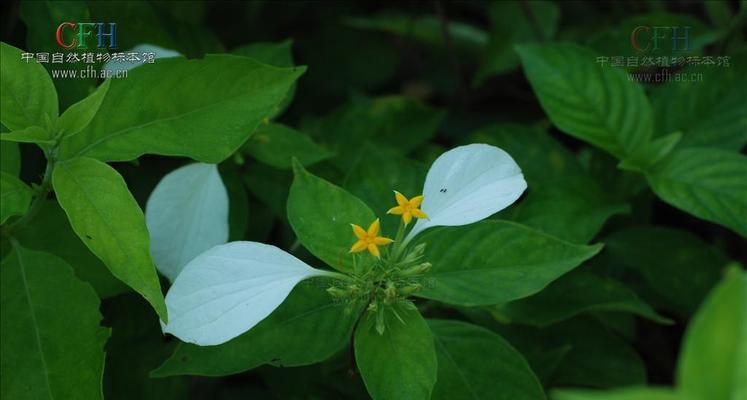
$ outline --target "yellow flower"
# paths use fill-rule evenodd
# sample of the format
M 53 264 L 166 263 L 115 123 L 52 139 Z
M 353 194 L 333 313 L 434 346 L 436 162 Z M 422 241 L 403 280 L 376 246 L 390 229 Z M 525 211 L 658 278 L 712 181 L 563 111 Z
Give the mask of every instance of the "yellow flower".
M 394 190 L 396 200 L 399 205 L 392 208 L 387 211 L 388 214 L 402 215 L 402 218 L 405 225 L 409 224 L 414 216 L 416 218 L 426 219 L 429 217 L 421 210 L 419 208 L 423 200 L 423 195 L 416 196 L 408 200 L 405 196 Z
M 380 222 L 378 218 L 369 226 L 368 230 L 365 230 L 361 227 L 355 224 L 351 224 L 353 232 L 358 239 L 358 241 L 351 247 L 350 252 L 352 253 L 367 250 L 376 257 L 380 257 L 378 246 L 384 246 L 393 242 L 393 240 L 389 238 L 379 236 L 380 226 Z

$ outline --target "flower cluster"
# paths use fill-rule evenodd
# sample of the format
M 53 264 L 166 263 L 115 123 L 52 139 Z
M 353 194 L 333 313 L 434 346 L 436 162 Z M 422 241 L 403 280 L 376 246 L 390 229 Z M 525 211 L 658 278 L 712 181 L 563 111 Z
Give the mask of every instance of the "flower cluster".
M 424 259 L 427 243 L 423 239 L 413 240 L 424 230 L 439 226 L 459 226 L 473 223 L 488 217 L 515 202 L 526 188 L 526 183 L 518 166 L 508 154 L 499 148 L 483 144 L 472 144 L 447 151 L 436 160 L 428 171 L 422 193 L 409 199 L 400 192 L 394 191 L 396 205 L 388 210 L 387 214 L 400 216 L 399 228 L 394 238 L 382 236 L 380 219 L 375 219 L 366 229 L 355 223 L 365 223 L 369 221 L 351 221 L 353 243 L 329 243 L 321 250 L 314 238 L 307 244 L 299 234 L 299 241 L 323 260 L 329 248 L 347 248 L 352 268 L 335 265 L 339 272 L 313 268 L 290 254 L 276 247 L 254 242 L 232 242 L 211 247 L 184 265 L 182 260 L 173 260 L 171 272 L 175 278 L 166 298 L 169 320 L 162 328 L 184 341 L 204 345 L 213 345 L 225 342 L 252 328 L 279 307 L 297 284 L 303 280 L 317 277 L 331 279 L 327 291 L 333 298 L 360 305 L 374 315 L 376 331 L 383 334 L 385 327 L 385 312 L 390 311 L 399 320 L 398 310 L 416 307 L 407 298 L 423 290 L 430 271 L 436 267 Z M 220 178 L 207 167 L 203 185 Z M 319 215 L 316 221 L 335 220 L 335 216 Z M 190 175 L 173 179 L 175 185 L 187 179 Z M 223 226 L 216 230 L 227 236 L 227 227 Z M 299 166 L 295 174 L 309 175 Z M 159 204 L 159 198 L 149 199 L 149 204 Z M 203 212 L 210 212 L 217 207 L 202 207 Z M 172 238 L 164 233 L 153 237 Z M 305 212 L 315 212 L 313 208 L 304 208 Z M 319 230 L 329 229 L 318 225 Z M 334 238 L 342 240 L 336 233 Z

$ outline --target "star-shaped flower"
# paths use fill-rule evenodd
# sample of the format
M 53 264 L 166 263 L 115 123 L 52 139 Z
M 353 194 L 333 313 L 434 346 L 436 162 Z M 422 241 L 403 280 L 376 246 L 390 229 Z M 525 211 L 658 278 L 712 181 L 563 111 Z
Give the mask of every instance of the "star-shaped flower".
M 399 205 L 392 208 L 387 211 L 388 214 L 402 215 L 402 219 L 405 225 L 409 224 L 414 216 L 416 218 L 426 219 L 429 217 L 421 210 L 419 208 L 423 200 L 423 195 L 416 196 L 409 200 L 403 195 L 400 192 L 394 191 L 396 200 Z
M 380 226 L 380 222 L 377 218 L 366 230 L 355 224 L 351 224 L 353 232 L 358 239 L 358 241 L 351 247 L 350 252 L 353 253 L 367 250 L 376 257 L 380 257 L 378 246 L 384 246 L 393 242 L 393 240 L 389 238 L 379 236 Z

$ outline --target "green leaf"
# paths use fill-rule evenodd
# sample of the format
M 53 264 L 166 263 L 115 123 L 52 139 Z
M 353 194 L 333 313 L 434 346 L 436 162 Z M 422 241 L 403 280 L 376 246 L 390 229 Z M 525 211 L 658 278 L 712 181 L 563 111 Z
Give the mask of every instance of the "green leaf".
M 102 262 L 86 247 L 72 229 L 65 213 L 55 200 L 44 200 L 32 222 L 20 228 L 12 234 L 24 247 L 34 250 L 50 253 L 63 259 L 73 268 L 77 277 L 91 285 L 101 299 L 105 299 L 128 291 L 128 287 L 119 280 L 115 278 Z
M 495 220 L 488 220 L 461 227 L 439 227 L 427 231 L 417 237 L 417 243 L 427 243 L 424 258 L 434 265 L 426 276 L 423 290 L 416 295 L 452 304 L 468 306 L 491 305 L 527 297 L 539 291 L 551 282 L 595 255 L 602 248 L 601 244 L 590 246 L 572 244 L 512 222 Z
M 356 362 L 367 389 L 373 399 L 430 399 L 437 377 L 437 358 L 433 335 L 428 325 L 414 306 L 409 303 L 411 307 L 395 305 L 395 310 L 386 310 L 384 315 L 386 328 L 382 335 L 376 331 L 376 314 L 368 312 L 363 316 L 355 333 L 354 345 Z M 394 311 L 399 317 L 395 316 Z
M 631 156 L 650 140 L 653 130 L 652 109 L 642 88 L 635 82 L 631 81 L 623 70 L 596 63 L 596 54 L 588 49 L 569 43 L 527 44 L 516 47 L 527 77 L 543 108 L 553 123 L 563 132 L 601 148 L 621 159 Z
M 719 280 L 722 268 L 729 260 L 724 254 L 695 235 L 687 231 L 655 226 L 639 226 L 617 231 L 604 238 L 605 250 L 597 260 L 612 270 L 619 270 L 618 274 L 626 281 L 638 282 L 639 292 L 652 294 L 644 297 L 658 308 L 664 308 L 672 311 L 684 319 L 690 318 L 709 291 Z
M 646 177 L 654 192 L 664 201 L 695 216 L 727 227 L 743 236 L 747 237 L 747 181 L 747 156 L 715 149 L 703 148 L 690 148 L 674 151 L 667 157 L 646 171 Z
M 362 304 L 351 303 L 347 306 L 336 301 L 313 281 L 305 281 L 296 286 L 288 297 L 271 315 L 247 332 L 221 345 L 204 347 L 183 343 L 178 346 L 173 355 L 151 374 L 155 377 L 160 377 L 185 374 L 192 375 L 219 376 L 235 374 L 266 364 L 288 367 L 306 365 L 320 362 L 330 357 L 347 344 L 351 336 L 354 324 L 362 308 Z
M 62 141 L 60 149 L 61 160 L 83 155 L 105 161 L 116 161 L 132 160 L 144 154 L 185 156 L 208 163 L 219 163 L 240 147 L 262 120 L 268 116 L 286 94 L 291 84 L 304 72 L 305 68 L 275 68 L 244 57 L 225 55 L 209 55 L 203 59 L 189 60 L 179 57 L 164 59 L 154 64 L 131 70 L 127 79 L 113 80 L 96 116 L 83 131 Z M 217 77 L 221 79 L 193 79 L 197 76 Z
M 46 129 L 38 126 L 30 126 L 25 128 L 6 133 L 0 133 L 0 141 L 16 142 L 21 143 L 36 143 L 42 145 L 47 145 L 52 144 L 55 142 Z
M 80 101 L 70 106 L 60 117 L 57 121 L 57 129 L 61 132 L 64 137 L 76 134 L 85 128 L 92 120 L 98 111 L 108 91 L 111 81 L 108 79 L 101 84 L 92 94 Z
M 541 1 L 504 1 L 488 3 L 488 15 L 491 25 L 488 43 L 481 56 L 479 67 L 473 81 L 476 86 L 492 75 L 510 71 L 519 65 L 519 59 L 514 50 L 514 45 L 524 43 L 548 40 L 553 36 L 557 30 L 560 14 L 558 7 L 554 2 Z
M 15 245 L 13 250 L 2 262 L 0 268 L 0 280 L 2 288 L 0 292 L 0 386 L 3 399 L 58 399 L 73 398 L 102 399 L 101 381 L 105 354 L 103 348 L 109 333 L 107 329 L 100 326 L 99 301 L 91 287 L 76 279 L 70 266 L 60 259 L 47 253 L 31 251 Z
M 682 132 L 674 132 L 665 136 L 659 137 L 651 141 L 636 154 L 629 158 L 622 161 L 618 165 L 620 169 L 625 170 L 640 172 L 659 161 L 672 152 L 682 138 Z
M 660 387 L 630 387 L 604 391 L 570 389 L 554 390 L 551 394 L 551 400 L 678 400 L 680 399 L 672 389 Z
M 320 143 L 330 149 L 337 155 L 333 161 L 344 170 L 349 169 L 357 160 L 363 152 L 363 144 L 368 141 L 379 147 L 385 147 L 403 154 L 410 152 L 433 137 L 445 116 L 445 112 L 430 107 L 415 100 L 401 96 L 386 96 L 374 98 L 356 97 L 304 130 L 316 137 Z
M 287 40 L 280 42 L 257 42 L 234 49 L 232 54 L 248 57 L 252 58 L 263 63 L 278 67 L 293 67 L 294 63 L 292 51 L 293 40 Z M 277 106 L 275 110 L 269 118 L 273 118 L 280 114 L 287 108 L 294 98 L 296 89 L 296 84 L 294 83 L 283 100 Z
M 26 184 L 17 178 L 5 172 L 0 172 L 0 223 L 5 223 L 10 217 L 18 215 L 23 215 L 28 211 L 32 196 L 32 191 Z
M 296 161 L 293 166 L 294 178 L 288 199 L 287 209 L 289 222 L 300 242 L 314 255 L 331 266 L 341 271 L 352 271 L 353 257 L 348 251 L 356 239 L 351 229 L 351 223 L 366 227 L 374 221 L 376 217 L 366 204 L 345 190 L 311 174 Z
M 57 94 L 51 79 L 44 67 L 33 58 L 27 62 L 22 60 L 22 51 L 3 42 L 0 46 L 0 70 L 4 79 L 0 85 L 0 122 L 12 131 L 26 128 L 33 125 L 51 127 L 58 116 L 58 103 Z
M 481 128 L 469 137 L 468 142 L 485 143 L 497 146 L 511 154 L 521 168 L 528 185 L 527 192 L 519 203 L 498 216 L 516 221 L 568 241 L 586 243 L 595 236 L 611 216 L 629 210 L 628 205 L 612 199 L 597 181 L 584 169 L 575 156 L 549 134 L 537 129 L 523 125 L 506 123 Z
M 741 399 L 747 396 L 747 272 L 736 266 L 719 285 L 715 287 L 691 321 L 685 334 L 677 370 L 676 380 L 679 389 L 687 400 L 729 399 Z
M 685 67 L 680 74 L 702 78 L 702 82 L 682 81 L 672 81 L 652 89 L 651 97 L 656 117 L 657 129 L 660 133 L 678 131 L 682 132 L 683 136 L 679 147 L 713 147 L 735 152 L 741 150 L 747 142 L 747 108 L 743 106 L 747 101 L 747 91 L 738 88 L 747 87 L 747 51 L 743 50 L 735 54 L 730 54 L 731 59 L 729 67 L 717 67 L 710 65 Z
M 383 214 L 390 208 L 396 205 L 393 190 L 399 191 L 409 198 L 422 194 L 427 169 L 425 165 L 419 162 L 411 160 L 387 149 L 382 149 L 374 145 L 366 145 L 359 159 L 349 171 L 344 181 L 344 188 L 365 202 L 378 214 Z M 401 216 L 386 216 L 381 220 L 382 232 L 395 232 L 399 225 Z
M 128 189 L 122 177 L 113 168 L 102 162 L 89 158 L 82 157 L 63 162 L 57 163 L 53 171 L 52 181 L 58 201 L 67 215 L 73 229 L 89 249 L 109 268 L 113 275 L 141 294 L 153 307 L 163 321 L 167 321 L 166 307 L 155 267 L 150 255 L 150 241 L 142 211 Z
M 659 315 L 633 291 L 622 283 L 611 278 L 603 277 L 582 269 L 578 269 L 570 272 L 552 283 L 542 291 L 533 296 L 520 300 L 497 306 L 492 311 L 502 320 L 538 326 L 546 326 L 572 317 L 582 313 L 605 311 L 632 313 L 659 323 L 671 323 L 670 320 Z
M 17 143 L 11 142 L 0 141 L 0 171 L 6 172 L 12 176 L 16 177 L 19 175 L 21 167 L 21 157 L 19 147 Z
M 307 166 L 328 158 L 332 156 L 330 152 L 317 144 L 308 136 L 290 127 L 276 123 L 270 123 L 259 127 L 248 141 L 242 146 L 243 151 L 262 162 L 278 169 L 291 169 L 291 161 L 295 156 L 302 165 Z
M 428 324 L 433 332 L 438 360 L 438 377 L 433 393 L 432 399 L 497 399 L 501 398 L 517 400 L 546 399 L 541 384 L 522 355 L 500 336 L 484 328 L 463 322 L 444 320 L 428 320 Z

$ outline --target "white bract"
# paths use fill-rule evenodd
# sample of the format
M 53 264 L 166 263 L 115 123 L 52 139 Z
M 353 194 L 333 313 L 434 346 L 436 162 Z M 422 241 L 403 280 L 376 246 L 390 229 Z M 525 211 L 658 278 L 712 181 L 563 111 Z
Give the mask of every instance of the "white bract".
M 217 245 L 227 243 L 230 228 L 228 223 L 229 201 L 227 192 L 215 164 L 193 163 L 180 168 L 166 175 L 157 185 L 147 202 L 145 215 L 147 227 L 151 237 L 151 254 L 159 272 L 173 282 L 186 264 L 203 252 Z
M 486 218 L 507 207 L 519 198 L 527 186 L 520 168 L 508 153 L 499 148 L 485 144 L 472 144 L 458 147 L 444 153 L 435 160 L 427 175 L 423 191 L 424 200 L 420 209 L 428 215 L 428 219 L 419 219 L 408 235 L 406 241 L 428 228 L 438 226 L 456 226 L 470 224 Z
M 177 278 L 166 297 L 169 320 L 168 324 L 162 324 L 163 332 L 173 334 L 183 341 L 205 346 L 221 344 L 250 329 L 265 318 L 281 304 L 299 281 L 315 276 L 335 275 L 331 272 L 314 269 L 291 255 L 273 246 L 255 242 L 238 241 L 217 246 L 200 255 L 189 263 Z
M 162 59 L 180 56 L 182 56 L 182 54 L 174 50 L 167 49 L 151 44 L 139 44 L 123 54 L 136 53 L 141 58 L 143 57 L 143 53 L 155 53 L 155 59 Z M 138 61 L 115 61 L 111 60 L 106 62 L 102 68 L 102 73 L 108 73 L 111 77 L 118 71 L 129 70 L 142 65 L 148 64 L 148 62 Z

